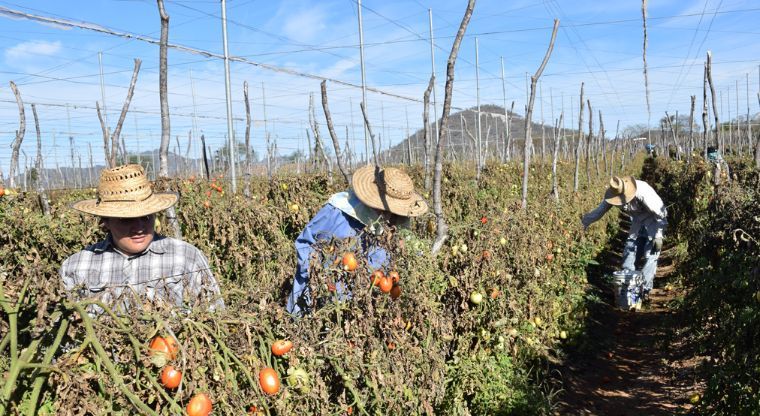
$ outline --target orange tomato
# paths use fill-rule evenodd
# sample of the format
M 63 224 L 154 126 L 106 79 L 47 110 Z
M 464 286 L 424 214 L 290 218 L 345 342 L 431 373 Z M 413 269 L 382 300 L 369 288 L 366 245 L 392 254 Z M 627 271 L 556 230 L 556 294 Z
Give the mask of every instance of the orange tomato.
M 277 340 L 272 344 L 271 349 L 272 353 L 276 356 L 281 356 L 285 354 L 291 350 L 293 346 L 292 342 L 288 340 Z
M 259 383 L 261 388 L 266 394 L 270 395 L 274 395 L 279 391 L 280 387 L 280 381 L 278 375 L 274 369 L 268 367 L 263 369 L 259 373 Z
M 371 280 L 372 282 L 375 286 L 379 286 L 381 280 L 385 278 L 385 276 L 384 272 L 380 269 L 378 269 L 373 272 L 371 276 Z
M 344 254 L 342 260 L 343 269 L 347 271 L 353 271 L 357 268 L 358 264 L 357 260 L 354 254 L 350 252 Z
M 400 286 L 396 285 L 395 285 L 391 288 L 390 292 L 390 296 L 392 299 L 396 299 L 399 297 L 400 297 L 402 291 Z
M 186 408 L 188 416 L 207 416 L 211 413 L 212 407 L 212 402 L 208 396 L 204 393 L 200 393 L 191 398 Z
M 383 277 L 380 281 L 379 286 L 380 290 L 384 293 L 388 293 L 392 290 L 393 284 L 392 280 L 391 279 L 387 277 Z
M 394 270 L 395 271 L 391 271 L 388 275 L 388 277 L 392 279 L 393 283 L 398 283 L 400 279 L 400 276 L 398 272 Z
M 5 192 L 4 188 L 2 187 L 0 187 L 0 197 L 4 196 Z
M 172 360 L 176 358 L 179 348 L 177 341 L 171 336 L 167 337 L 157 336 L 152 339 L 149 347 L 151 351 L 151 355 L 156 354 L 161 354 L 165 355 L 167 359 Z
M 161 382 L 163 386 L 169 389 L 174 389 L 178 387 L 182 379 L 182 373 L 173 366 L 170 365 L 163 368 L 161 375 Z
M 209 200 L 205 200 L 203 204 L 204 207 L 206 208 L 210 208 L 211 204 Z

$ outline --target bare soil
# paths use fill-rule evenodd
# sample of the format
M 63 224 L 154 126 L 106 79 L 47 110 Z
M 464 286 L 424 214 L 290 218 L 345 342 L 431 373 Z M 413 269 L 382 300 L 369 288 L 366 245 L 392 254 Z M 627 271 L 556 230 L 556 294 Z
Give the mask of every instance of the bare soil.
M 689 399 L 704 388 L 699 369 L 702 359 L 689 347 L 689 334 L 677 313 L 669 304 L 680 294 L 664 283 L 673 266 L 668 264 L 659 268 L 650 303 L 637 312 L 621 311 L 614 307 L 611 294 L 591 277 L 591 273 L 599 274 L 610 270 L 612 266 L 619 263 L 619 255 L 612 253 L 601 259 L 603 263 L 599 270 L 590 271 L 590 280 L 606 303 L 593 307 L 589 319 L 589 342 L 569 352 L 564 362 L 556 371 L 560 393 L 555 415 L 690 415 L 693 407 Z M 666 258 L 661 257 L 661 264 L 669 262 Z

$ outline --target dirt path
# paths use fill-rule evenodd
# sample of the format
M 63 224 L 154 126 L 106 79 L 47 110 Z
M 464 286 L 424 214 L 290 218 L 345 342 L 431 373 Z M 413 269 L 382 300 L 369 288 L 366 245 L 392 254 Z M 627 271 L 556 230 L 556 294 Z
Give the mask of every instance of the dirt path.
M 672 266 L 666 266 L 658 270 L 658 277 L 651 295 L 652 303 L 638 312 L 622 312 L 611 306 L 611 295 L 605 304 L 596 306 L 590 315 L 590 343 L 568 355 L 563 366 L 557 369 L 561 392 L 556 415 L 662 415 L 688 414 L 692 406 L 688 400 L 693 394 L 702 390 L 697 369 L 700 359 L 688 347 L 688 334 L 679 323 L 680 319 L 667 304 L 676 297 L 676 293 L 663 287 L 663 278 Z M 608 264 L 618 259 L 603 259 Z

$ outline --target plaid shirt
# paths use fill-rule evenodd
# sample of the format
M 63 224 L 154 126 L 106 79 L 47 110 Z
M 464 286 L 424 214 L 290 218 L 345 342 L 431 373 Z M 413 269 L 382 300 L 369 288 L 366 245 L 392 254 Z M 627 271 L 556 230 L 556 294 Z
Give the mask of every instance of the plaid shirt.
M 115 250 L 110 234 L 107 239 L 90 246 L 66 259 L 61 266 L 60 273 L 65 289 L 81 298 L 95 298 L 119 309 L 127 310 L 135 297 L 141 297 L 153 301 L 164 301 L 182 307 L 191 307 L 201 299 L 211 302 L 211 309 L 224 307 L 218 285 L 203 254 L 191 244 L 164 236 L 156 235 L 147 250 L 139 254 L 129 256 Z

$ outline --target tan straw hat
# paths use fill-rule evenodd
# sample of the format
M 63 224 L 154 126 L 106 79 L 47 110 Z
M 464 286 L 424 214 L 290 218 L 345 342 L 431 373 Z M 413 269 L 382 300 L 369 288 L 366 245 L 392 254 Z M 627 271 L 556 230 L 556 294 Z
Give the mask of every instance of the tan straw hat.
M 606 191 L 604 197 L 606 201 L 612 205 L 620 206 L 631 201 L 635 196 L 637 189 L 635 179 L 631 176 L 622 177 L 613 176 L 610 180 L 609 187 Z
M 428 211 L 428 206 L 424 199 L 414 191 L 414 185 L 412 179 L 402 170 L 395 168 L 380 169 L 376 176 L 375 166 L 367 165 L 355 171 L 352 178 L 353 191 L 364 204 L 370 207 L 406 217 L 412 217 L 421 215 Z
M 113 168 L 103 170 L 97 190 L 97 199 L 80 201 L 73 204 L 72 208 L 86 213 L 104 217 L 127 218 L 137 218 L 158 212 L 170 207 L 178 201 L 178 195 L 174 193 L 154 193 L 150 182 L 147 178 L 142 166 L 135 164 L 129 164 Z

